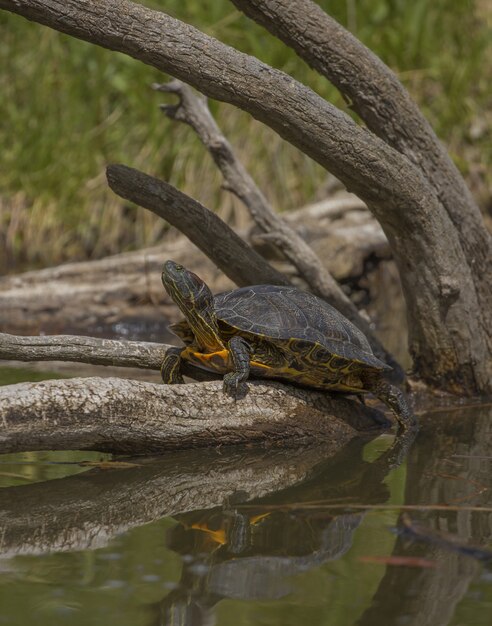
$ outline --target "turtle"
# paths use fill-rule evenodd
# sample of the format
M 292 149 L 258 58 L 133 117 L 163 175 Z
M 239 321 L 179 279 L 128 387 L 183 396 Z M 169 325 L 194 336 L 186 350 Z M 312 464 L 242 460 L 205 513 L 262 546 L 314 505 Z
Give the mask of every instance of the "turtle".
M 249 376 L 280 380 L 317 389 L 355 394 L 360 397 L 369 391 L 385 403 L 393 412 L 399 423 L 399 430 L 415 429 L 416 421 L 403 393 L 384 377 L 391 368 L 374 355 L 366 336 L 334 307 L 316 296 L 292 286 L 281 286 L 265 284 L 243 287 L 214 295 L 203 280 L 180 264 L 168 260 L 164 265 L 162 276 L 163 285 L 184 316 L 183 320 L 169 327 L 185 343 L 185 348 L 172 347 L 167 350 L 161 368 L 162 380 L 169 384 L 183 383 L 182 364 L 186 361 L 200 368 L 223 375 L 223 391 L 237 399 L 246 392 L 245 383 Z

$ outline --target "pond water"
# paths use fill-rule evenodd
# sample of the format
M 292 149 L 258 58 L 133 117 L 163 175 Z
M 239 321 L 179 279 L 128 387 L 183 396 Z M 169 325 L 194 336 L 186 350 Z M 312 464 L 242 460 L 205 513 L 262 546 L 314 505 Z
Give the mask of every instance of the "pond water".
M 110 456 L 95 452 L 29 453 L 0 456 L 0 625 L 25 626 L 35 620 L 36 626 L 179 625 L 298 626 L 491 625 L 492 618 L 492 407 L 486 404 L 448 408 L 421 416 L 422 428 L 405 462 L 394 468 L 390 434 L 371 440 L 355 440 L 331 457 L 323 446 L 287 450 L 256 448 L 208 450 L 174 453 L 158 458 L 119 459 L 112 465 Z M 13 382 L 13 376 L 29 378 L 30 374 L 2 370 L 0 382 Z

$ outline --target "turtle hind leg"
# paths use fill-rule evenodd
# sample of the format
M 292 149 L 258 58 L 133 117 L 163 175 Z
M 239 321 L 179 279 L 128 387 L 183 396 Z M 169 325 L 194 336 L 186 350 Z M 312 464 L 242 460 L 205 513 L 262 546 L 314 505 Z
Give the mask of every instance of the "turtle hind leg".
M 417 431 L 418 427 L 416 418 L 411 409 L 405 396 L 398 388 L 379 376 L 374 376 L 366 380 L 368 384 L 367 388 L 390 408 L 398 421 L 399 425 L 399 432 L 404 431 Z
M 183 384 L 184 380 L 181 371 L 181 362 L 182 364 L 181 354 L 184 349 L 175 347 L 167 349 L 161 368 L 161 376 L 164 383 L 169 384 Z
M 236 335 L 231 338 L 227 346 L 233 362 L 234 370 L 226 374 L 223 379 L 223 392 L 237 399 L 245 395 L 247 388 L 244 382 L 248 379 L 250 371 L 250 362 L 251 348 L 247 342 L 241 337 Z

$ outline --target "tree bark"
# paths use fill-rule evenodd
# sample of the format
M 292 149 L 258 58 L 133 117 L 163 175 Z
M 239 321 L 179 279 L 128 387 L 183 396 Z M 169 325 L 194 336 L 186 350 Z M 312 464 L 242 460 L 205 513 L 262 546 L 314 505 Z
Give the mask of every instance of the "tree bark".
M 115 193 L 146 208 L 176 227 L 196 245 L 232 280 L 239 286 L 262 283 L 267 284 L 286 285 L 290 283 L 285 276 L 273 268 L 223 221 L 214 213 L 193 199 L 179 191 L 170 184 L 123 165 L 110 165 L 107 169 L 108 184 Z
M 167 450 L 262 442 L 286 446 L 325 441 L 336 441 L 341 446 L 360 433 L 376 434 L 390 423 L 379 413 L 349 399 L 308 390 L 287 387 L 277 383 L 263 384 L 252 381 L 248 383 L 250 391 L 243 399 L 236 401 L 223 393 L 221 381 L 179 385 L 162 385 L 118 378 L 90 377 L 19 384 L 0 387 L 0 421 L 2 429 L 0 453 L 36 450 L 88 449 L 114 453 L 143 454 L 161 453 Z
M 330 80 L 350 102 L 350 106 L 364 121 L 373 132 L 419 167 L 429 183 L 434 189 L 456 228 L 474 278 L 480 305 L 488 317 L 488 328 L 492 327 L 492 292 L 483 277 L 484 272 L 492 275 L 491 238 L 478 207 L 458 170 L 430 125 L 394 73 L 370 50 L 326 13 L 313 0 L 232 0 L 233 4 L 280 39 L 313 68 Z
M 385 230 L 401 274 L 408 310 L 411 349 L 416 370 L 425 380 L 442 388 L 466 394 L 492 391 L 492 340 L 486 320 L 488 312 L 481 310 L 468 264 L 457 233 L 436 194 L 418 168 L 408 159 L 380 139 L 359 127 L 347 116 L 287 75 L 232 49 L 163 13 L 150 10 L 126 0 L 101 0 L 97 4 L 73 0 L 0 0 L 0 7 L 99 45 L 123 52 L 187 82 L 209 96 L 235 104 L 271 126 L 282 136 L 335 174 L 347 187 L 365 200 Z

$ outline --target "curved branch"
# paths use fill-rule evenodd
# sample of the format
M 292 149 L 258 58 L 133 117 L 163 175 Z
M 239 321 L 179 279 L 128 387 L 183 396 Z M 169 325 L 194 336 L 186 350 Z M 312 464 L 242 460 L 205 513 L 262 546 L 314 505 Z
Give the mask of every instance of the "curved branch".
M 232 280 L 239 286 L 243 286 L 261 283 L 283 285 L 289 284 L 288 279 L 272 267 L 224 222 L 214 213 L 196 201 L 165 182 L 123 165 L 109 165 L 107 169 L 108 184 L 113 191 L 122 197 L 146 208 L 176 227 L 198 247 Z
M 93 377 L 17 384 L 0 388 L 0 421 L 2 430 L 0 453 L 30 450 L 87 449 L 117 453 L 148 454 L 177 449 L 257 442 L 297 445 L 302 442 L 336 441 L 345 443 L 360 432 L 376 432 L 389 423 L 377 412 L 351 400 L 309 390 L 287 387 L 277 383 L 263 384 L 252 382 L 248 384 L 250 391 L 243 400 L 236 401 L 223 393 L 221 381 L 179 385 L 162 385 L 132 380 Z
M 460 235 L 460 240 L 475 278 L 475 282 L 483 309 L 492 315 L 492 292 L 483 281 L 484 272 L 492 273 L 491 237 L 484 224 L 483 218 L 464 180 L 430 125 L 394 73 L 370 50 L 311 0 L 232 0 L 233 4 L 280 39 L 313 68 L 326 77 L 350 100 L 351 106 L 366 123 L 371 130 L 421 168 L 428 182 L 435 190 Z

